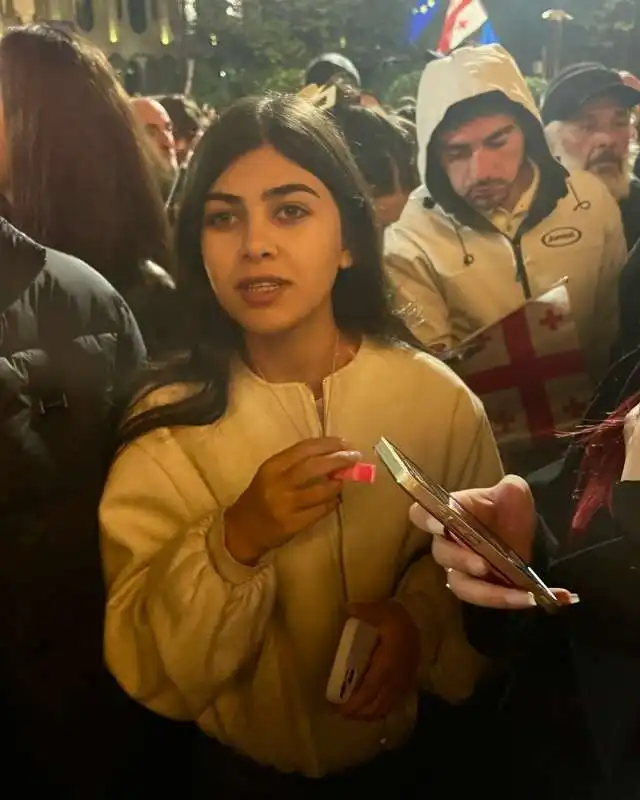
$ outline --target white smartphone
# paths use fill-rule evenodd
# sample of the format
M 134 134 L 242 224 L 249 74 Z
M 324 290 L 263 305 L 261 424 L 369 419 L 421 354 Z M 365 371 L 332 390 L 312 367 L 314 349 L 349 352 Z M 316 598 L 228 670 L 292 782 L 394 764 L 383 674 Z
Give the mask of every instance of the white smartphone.
M 502 583 L 532 593 L 539 606 L 549 612 L 554 612 L 562 606 L 551 591 L 529 566 L 512 550 L 474 516 L 463 508 L 444 488 L 427 478 L 409 458 L 387 439 L 381 438 L 375 448 L 377 454 L 398 485 L 406 491 L 411 498 L 441 523 L 453 540 L 468 547 L 487 561 Z
M 378 633 L 376 628 L 361 620 L 354 618 L 349 618 L 344 627 L 331 671 L 326 691 L 326 699 L 335 704 L 343 704 L 348 701 L 359 684 L 369 665 L 378 640 Z

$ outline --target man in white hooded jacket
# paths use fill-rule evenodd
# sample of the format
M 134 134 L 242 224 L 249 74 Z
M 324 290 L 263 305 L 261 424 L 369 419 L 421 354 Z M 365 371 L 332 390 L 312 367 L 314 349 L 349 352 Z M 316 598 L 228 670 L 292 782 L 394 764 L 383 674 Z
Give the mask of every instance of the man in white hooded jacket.
M 396 290 L 398 306 L 411 312 L 413 332 L 428 346 L 446 350 L 519 308 L 525 299 L 540 296 L 565 276 L 578 333 L 592 376 L 598 379 L 608 364 L 610 348 L 618 330 L 617 282 L 628 255 L 618 207 L 603 183 L 586 172 L 568 173 L 550 153 L 536 107 L 523 77 L 511 56 L 499 45 L 459 49 L 447 57 L 430 61 L 422 76 L 418 97 L 419 168 L 424 185 L 412 195 L 399 221 L 387 231 L 385 243 L 388 271 Z

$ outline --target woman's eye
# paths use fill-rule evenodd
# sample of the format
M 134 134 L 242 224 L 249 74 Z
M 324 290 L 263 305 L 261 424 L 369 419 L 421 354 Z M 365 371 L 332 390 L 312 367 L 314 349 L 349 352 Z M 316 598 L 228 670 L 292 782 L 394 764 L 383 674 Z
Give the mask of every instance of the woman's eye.
M 301 206 L 294 204 L 286 204 L 279 208 L 276 215 L 278 219 L 285 222 L 296 221 L 308 216 L 309 212 Z
M 235 218 L 234 214 L 229 211 L 218 211 L 205 214 L 204 222 L 205 226 L 217 229 L 221 229 L 229 227 L 234 222 Z

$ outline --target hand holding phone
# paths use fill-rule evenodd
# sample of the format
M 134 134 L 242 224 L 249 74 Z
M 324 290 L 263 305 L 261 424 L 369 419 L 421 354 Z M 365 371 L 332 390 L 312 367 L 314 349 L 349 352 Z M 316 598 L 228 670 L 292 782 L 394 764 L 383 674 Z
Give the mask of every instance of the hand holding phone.
M 420 661 L 421 650 L 420 633 L 411 615 L 399 601 L 390 599 L 378 602 L 352 604 L 349 610 L 352 615 L 346 625 L 327 689 L 327 699 L 338 704 L 340 714 L 347 718 L 368 721 L 383 719 L 416 687 L 416 677 Z M 360 643 L 353 638 L 351 651 L 353 658 L 351 665 L 356 667 L 358 674 L 351 680 L 342 696 L 335 696 L 342 670 L 341 648 L 349 628 L 359 633 Z
M 457 543 L 445 535 L 444 527 L 419 505 L 414 503 L 409 516 L 416 526 L 434 535 L 432 554 L 436 562 L 447 571 L 447 586 L 462 602 L 486 608 L 509 610 L 529 609 L 537 604 L 533 595 L 527 591 L 507 586 L 498 578 L 484 559 L 465 546 Z M 492 530 L 499 531 L 505 540 L 517 550 L 528 550 L 533 539 L 535 518 L 531 493 L 525 481 L 515 476 L 508 476 L 495 486 L 488 489 L 469 490 L 455 493 L 456 500 Z M 562 605 L 571 605 L 579 602 L 578 596 L 563 589 L 552 588 L 551 592 Z
M 517 552 L 436 483 L 430 480 L 394 445 L 385 438 L 376 445 L 376 452 L 397 483 L 458 542 L 481 558 L 476 563 L 481 570 L 485 563 L 504 585 L 520 591 L 519 597 L 526 598 L 529 606 L 533 602 L 551 613 L 563 604 L 535 573 Z M 488 576 L 485 571 L 484 577 L 486 584 Z M 533 503 L 531 499 L 530 504 L 533 513 Z
M 327 686 L 326 695 L 328 701 L 338 705 L 347 703 L 362 680 L 368 668 L 378 640 L 378 633 L 375 627 L 354 617 L 350 617 L 345 624 L 333 664 Z

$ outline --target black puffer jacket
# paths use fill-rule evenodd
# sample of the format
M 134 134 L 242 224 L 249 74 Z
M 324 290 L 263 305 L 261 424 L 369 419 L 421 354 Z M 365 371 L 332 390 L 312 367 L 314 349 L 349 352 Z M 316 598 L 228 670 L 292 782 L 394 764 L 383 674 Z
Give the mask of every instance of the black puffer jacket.
M 629 353 L 640 345 L 640 240 L 630 253 L 628 260 L 620 275 L 618 287 L 620 311 L 620 335 L 618 344 L 613 355 L 616 360 Z
M 126 396 L 131 376 L 144 360 L 145 352 L 139 330 L 128 307 L 107 282 L 87 266 L 71 257 L 40 247 L 0 219 L 0 717 L 3 733 L 0 793 L 9 790 L 27 794 L 53 791 L 62 798 L 126 797 L 134 784 L 131 765 L 149 770 L 150 763 L 140 752 L 166 723 L 130 702 L 102 666 L 103 587 L 100 561 L 97 509 L 112 449 L 119 406 Z
M 180 336 L 183 329 L 184 319 L 174 280 L 165 269 L 150 261 L 145 261 L 135 269 L 128 272 L 113 283 L 133 313 L 141 331 L 150 360 L 161 360 L 174 350 L 180 348 Z

